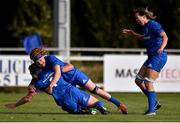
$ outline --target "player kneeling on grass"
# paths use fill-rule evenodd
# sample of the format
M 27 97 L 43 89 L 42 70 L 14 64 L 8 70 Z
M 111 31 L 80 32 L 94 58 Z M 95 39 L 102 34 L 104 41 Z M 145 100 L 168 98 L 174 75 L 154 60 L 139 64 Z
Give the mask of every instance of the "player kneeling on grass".
M 42 91 L 43 91 L 51 95 L 54 99 L 57 105 L 61 106 L 63 110 L 67 111 L 68 113 L 77 114 L 84 114 L 95 113 L 93 112 L 88 112 L 91 111 L 87 109 L 91 108 L 94 108 L 100 111 L 102 115 L 103 114 L 107 114 L 109 113 L 104 106 L 104 103 L 93 96 L 83 91 L 82 91 L 68 83 L 64 81 L 62 77 L 60 77 L 60 78 L 52 88 L 52 90 L 50 89 L 49 88 L 50 83 L 54 75 L 54 72 L 51 70 L 43 70 L 38 67 L 34 62 L 29 68 L 30 70 L 30 72 L 33 77 L 31 84 L 29 86 L 29 93 L 24 97 L 15 103 L 11 103 L 4 105 L 8 108 L 15 108 L 32 100 L 33 96 L 35 96 L 37 92 Z

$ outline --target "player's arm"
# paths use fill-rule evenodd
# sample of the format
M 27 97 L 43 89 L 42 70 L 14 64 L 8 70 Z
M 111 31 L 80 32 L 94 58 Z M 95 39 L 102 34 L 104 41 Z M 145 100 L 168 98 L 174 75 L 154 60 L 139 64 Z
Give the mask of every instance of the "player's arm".
M 165 32 L 161 32 L 160 34 L 162 38 L 162 43 L 160 47 L 157 52 L 159 53 L 157 54 L 161 54 L 166 46 L 168 41 L 168 38 Z
M 69 71 L 73 69 L 75 67 L 71 64 L 67 63 L 66 65 L 62 67 L 62 72 L 64 73 Z
M 11 103 L 5 104 L 5 107 L 12 109 L 13 109 L 26 103 L 31 101 L 32 99 L 36 94 L 34 87 L 29 87 L 29 90 L 27 95 L 21 98 L 21 99 L 14 103 Z
M 122 31 L 123 35 L 128 36 L 133 36 L 141 40 L 145 39 L 144 38 L 144 35 L 142 35 L 138 33 L 137 34 L 134 30 L 128 29 L 123 29 Z
M 37 78 L 35 78 L 32 74 L 32 79 L 29 85 L 28 86 L 28 90 L 31 89 L 32 85 L 33 87 L 34 85 L 37 80 Z
M 60 69 L 60 65 L 56 64 L 53 68 L 54 73 L 55 71 L 54 75 L 53 79 L 52 79 L 50 84 L 48 88 L 45 90 L 49 93 L 52 93 L 52 89 L 56 84 L 57 82 L 60 78 L 61 74 Z

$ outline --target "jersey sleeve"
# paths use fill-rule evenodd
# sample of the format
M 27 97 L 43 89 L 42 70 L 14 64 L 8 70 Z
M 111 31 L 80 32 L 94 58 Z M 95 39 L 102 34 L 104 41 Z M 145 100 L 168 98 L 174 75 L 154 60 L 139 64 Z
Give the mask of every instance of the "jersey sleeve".
M 160 24 L 156 22 L 155 22 L 151 24 L 151 29 L 152 29 L 154 33 L 158 34 L 160 37 L 161 32 L 164 32 L 164 30 L 161 25 L 162 24 Z
M 55 65 L 60 65 L 60 67 L 63 67 L 65 64 L 63 61 L 59 60 L 56 56 L 52 55 L 49 56 L 49 61 L 53 68 Z

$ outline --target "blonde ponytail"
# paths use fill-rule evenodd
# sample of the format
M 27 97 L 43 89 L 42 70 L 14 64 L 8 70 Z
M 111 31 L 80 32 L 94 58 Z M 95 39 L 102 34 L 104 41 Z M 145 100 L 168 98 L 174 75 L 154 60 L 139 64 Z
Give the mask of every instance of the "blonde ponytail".
M 145 16 L 149 19 L 154 19 L 157 17 L 153 15 L 155 14 L 147 9 L 149 8 L 147 7 L 145 8 L 138 8 L 134 10 L 133 11 L 134 16 L 137 12 L 140 16 L 146 15 Z

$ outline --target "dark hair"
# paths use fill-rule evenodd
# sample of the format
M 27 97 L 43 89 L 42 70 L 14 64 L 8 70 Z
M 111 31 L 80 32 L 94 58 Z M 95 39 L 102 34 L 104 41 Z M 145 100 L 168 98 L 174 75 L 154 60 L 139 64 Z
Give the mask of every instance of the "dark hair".
M 41 68 L 35 63 L 34 63 L 29 66 L 29 70 L 31 75 L 35 75 L 33 74 L 37 75 L 41 72 Z
M 153 15 L 155 14 L 147 9 L 149 8 L 137 8 L 133 10 L 133 15 L 135 15 L 137 13 L 141 16 L 145 15 L 148 19 L 154 19 L 157 17 Z

